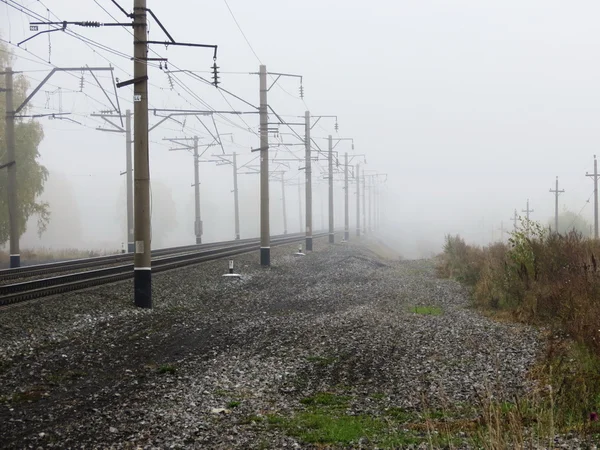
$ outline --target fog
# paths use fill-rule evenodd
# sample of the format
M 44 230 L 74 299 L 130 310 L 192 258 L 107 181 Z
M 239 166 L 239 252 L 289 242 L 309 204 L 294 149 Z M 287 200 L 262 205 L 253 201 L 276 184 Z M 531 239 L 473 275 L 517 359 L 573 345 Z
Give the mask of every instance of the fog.
M 545 223 L 554 215 L 554 179 L 560 177 L 560 205 L 592 223 L 592 181 L 584 172 L 592 171 L 600 127 L 600 61 L 595 57 L 600 36 L 596 18 L 600 16 L 600 4 L 589 0 L 574 2 L 546 0 L 480 2 L 475 0 L 331 1 L 286 2 L 281 0 L 196 2 L 177 0 L 166 2 L 148 0 L 148 5 L 178 42 L 217 44 L 221 86 L 256 106 L 259 98 L 257 68 L 263 62 L 269 71 L 302 75 L 305 98 L 300 100 L 298 78 L 281 77 L 267 95 L 270 106 L 287 121 L 299 122 L 307 108 L 314 115 L 338 115 L 339 132 L 334 131 L 334 120 L 322 119 L 312 130 L 317 144 L 325 151 L 327 135 L 354 138 L 354 151 L 349 141 L 340 141 L 335 151 L 367 155 L 365 170 L 387 174 L 387 181 L 380 186 L 386 233 L 405 257 L 423 257 L 440 249 L 445 233 L 459 233 L 472 243 L 485 244 L 499 237 L 501 221 L 508 230 L 515 208 L 521 215 L 529 197 L 533 219 Z M 43 198 L 50 202 L 51 222 L 46 233 L 38 239 L 33 219 L 21 244 L 27 246 L 119 249 L 126 240 L 124 187 L 125 135 L 94 130 L 103 120 L 89 115 L 111 108 L 108 100 L 89 74 L 74 73 L 55 74 L 33 100 L 30 114 L 65 111 L 76 121 L 40 118 L 46 135 L 40 147 L 41 161 L 51 172 Z M 194 243 L 193 158 L 187 151 L 173 151 L 167 138 L 199 135 L 206 142 L 212 140 L 204 125 L 214 134 L 221 133 L 225 153 L 237 152 L 239 166 L 256 164 L 258 115 L 215 115 L 216 129 L 210 117 L 165 122 L 150 133 L 150 162 L 153 196 L 153 247 Z M 58 67 L 115 66 L 114 76 L 122 81 L 132 78 L 132 38 L 128 30 L 115 27 L 87 28 L 69 26 L 68 31 L 40 35 L 19 48 L 9 45 L 17 58 L 13 69 L 24 71 L 34 88 L 51 67 L 44 60 Z M 149 70 L 149 107 L 251 111 L 252 107 L 183 72 L 168 74 L 153 63 Z M 203 162 L 200 167 L 202 216 L 205 241 L 234 239 L 232 166 Z M 120 21 L 125 18 L 109 0 L 28 2 L 32 11 L 55 20 L 114 22 L 104 9 Z M 259 228 L 258 174 L 239 175 L 241 237 L 257 236 Z M 210 49 L 163 47 L 151 47 L 159 56 L 168 58 L 169 70 L 208 71 L 213 61 Z M 300 231 L 297 182 L 303 182 L 302 162 L 290 162 L 288 168 L 272 162 L 272 170 L 285 170 L 288 232 Z M 16 43 L 32 35 L 28 16 L 4 4 L 0 16 L 1 39 Z M 314 229 L 326 224 L 325 159 L 321 154 L 314 171 Z M 280 181 L 271 182 L 271 232 L 283 233 Z M 343 226 L 343 174 L 336 174 L 336 227 Z M 117 90 L 122 111 L 133 108 L 131 86 Z M 356 227 L 354 183 L 349 189 L 351 237 Z M 111 76 L 106 72 L 96 75 L 114 101 Z M 294 158 L 284 147 L 272 148 L 271 157 Z M 294 135 L 271 136 L 271 142 L 301 142 Z M 150 38 L 166 39 L 155 22 L 150 21 Z M 203 160 L 222 151 L 220 145 L 207 148 Z M 102 49 L 76 38 L 73 32 L 102 44 Z M 303 147 L 293 146 L 288 148 L 303 158 Z M 120 0 L 125 9 L 131 10 L 131 1 Z M 363 163 L 363 157 L 355 157 L 351 164 Z M 151 127 L 160 119 L 150 114 Z M 230 6 L 244 37 L 226 6 Z M 302 136 L 304 127 L 292 126 Z

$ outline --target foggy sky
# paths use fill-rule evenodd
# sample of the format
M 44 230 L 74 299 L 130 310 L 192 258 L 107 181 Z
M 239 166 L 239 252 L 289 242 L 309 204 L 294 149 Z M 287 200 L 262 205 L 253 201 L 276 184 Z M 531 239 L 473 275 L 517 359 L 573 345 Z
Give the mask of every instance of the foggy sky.
M 534 210 L 531 218 L 545 223 L 553 214 L 554 198 L 549 192 L 557 175 L 565 192 L 559 204 L 591 220 L 592 204 L 585 206 L 594 186 L 584 172 L 593 170 L 593 158 L 600 136 L 600 63 L 596 57 L 600 31 L 597 26 L 600 5 L 593 1 L 509 0 L 491 2 L 406 0 L 400 1 L 227 1 L 256 54 L 270 71 L 303 75 L 306 104 L 298 98 L 298 80 L 282 78 L 269 93 L 269 104 L 289 120 L 297 121 L 307 108 L 314 114 L 339 115 L 339 136 L 355 138 L 355 153 L 367 153 L 368 169 L 388 173 L 388 220 L 411 249 L 417 241 L 441 242 L 445 233 L 461 233 L 476 244 L 486 242 L 503 219 L 506 228 L 515 207 L 521 212 L 528 197 Z M 90 244 L 124 241 L 116 206 L 124 168 L 124 136 L 92 130 L 101 123 L 82 116 L 106 108 L 82 94 L 63 93 L 63 110 L 73 111 L 86 128 L 64 121 L 42 119 L 46 137 L 41 145 L 42 161 L 51 172 L 60 172 L 73 185 L 85 240 Z M 151 1 L 147 2 L 177 41 L 218 44 L 222 86 L 252 103 L 258 105 L 258 77 L 247 73 L 257 72 L 259 63 L 241 34 L 223 2 Z M 178 225 L 169 244 L 193 242 L 192 156 L 185 152 L 169 152 L 165 137 L 207 134 L 195 119 L 187 118 L 186 129 L 171 121 L 151 133 L 151 177 L 169 185 L 177 201 Z M 231 167 L 201 164 L 203 215 L 206 230 L 212 220 L 213 238 L 233 239 L 233 207 Z M 51 62 L 58 66 L 107 65 L 105 57 L 116 65 L 115 76 L 122 80 L 132 78 L 132 63 L 125 58 L 90 48 L 62 32 L 51 33 Z M 45 0 L 44 4 L 62 20 L 113 21 L 97 4 L 101 4 L 121 22 L 126 18 L 107 0 Z M 205 108 L 179 85 L 171 90 L 167 75 L 156 68 L 150 68 L 150 107 Z M 210 50 L 155 47 L 156 52 L 169 58 L 170 69 L 207 70 L 213 64 Z M 218 118 L 219 132 L 236 134 L 225 150 L 239 152 L 240 165 L 257 155 L 249 150 L 258 146 L 258 137 L 241 129 L 247 125 L 232 116 L 236 128 Z M 244 192 L 243 232 L 258 233 L 258 176 L 240 176 L 240 192 Z M 75 27 L 71 30 L 126 54 L 132 53 L 132 39 L 126 30 L 114 28 L 87 29 Z M 213 108 L 247 111 L 252 108 L 228 96 L 229 105 L 215 89 L 180 73 L 177 77 Z M 0 23 L 3 38 L 16 42 L 30 35 L 27 17 L 2 5 Z M 287 193 L 289 231 L 298 231 L 297 186 L 289 186 Z M 273 233 L 282 231 L 279 211 L 280 185 L 271 183 Z M 25 45 L 29 52 L 48 59 L 48 38 L 42 35 Z M 324 119 L 312 132 L 324 150 L 327 134 L 335 134 L 332 121 Z M 63 74 L 52 77 L 50 84 L 78 91 L 78 78 Z M 86 74 L 84 93 L 108 103 Z M 130 87 L 119 90 L 121 109 L 132 108 Z M 14 69 L 39 70 L 48 66 L 19 59 Z M 42 92 L 34 99 L 35 111 L 43 112 L 48 97 Z M 150 38 L 164 40 L 155 22 L 150 23 Z M 259 117 L 250 114 L 243 119 L 256 131 Z M 44 6 L 33 1 L 30 8 L 47 17 Z M 45 72 L 28 73 L 34 86 Z M 48 98 L 48 107 L 59 108 L 56 94 Z M 288 176 L 304 178 L 293 163 Z M 315 226 L 319 225 L 319 199 L 315 199 Z M 349 143 L 342 142 L 336 150 L 351 151 Z M 100 79 L 109 87 L 111 81 L 103 73 Z M 33 57 L 16 49 L 16 56 Z M 351 229 L 355 226 L 352 200 Z M 131 1 L 120 3 L 129 10 Z

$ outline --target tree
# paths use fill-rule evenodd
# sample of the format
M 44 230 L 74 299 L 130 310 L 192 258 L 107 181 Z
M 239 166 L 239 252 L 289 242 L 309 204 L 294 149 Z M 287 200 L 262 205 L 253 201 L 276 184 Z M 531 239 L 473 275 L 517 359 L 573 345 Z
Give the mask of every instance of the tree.
M 38 162 L 39 155 L 38 147 L 43 137 L 42 127 L 38 122 L 15 119 L 15 154 L 17 177 L 18 223 L 20 236 L 26 231 L 27 221 L 32 216 L 37 215 L 38 219 L 37 223 L 39 236 L 45 231 L 50 219 L 49 203 L 37 201 L 44 189 L 44 185 L 48 175 L 47 169 Z M 0 175 L 0 245 L 4 245 L 9 239 L 9 226 L 7 189 L 8 183 L 7 169 L 3 169 Z M 5 132 L 6 98 L 4 92 L 0 96 L 0 161 L 6 164 L 6 141 Z M 21 74 L 15 76 L 13 82 L 14 91 L 13 95 L 14 107 L 20 105 L 26 97 L 29 83 L 25 76 Z M 11 67 L 14 62 L 14 57 L 8 50 L 7 46 L 0 42 L 0 70 Z M 25 113 L 26 108 L 20 112 Z

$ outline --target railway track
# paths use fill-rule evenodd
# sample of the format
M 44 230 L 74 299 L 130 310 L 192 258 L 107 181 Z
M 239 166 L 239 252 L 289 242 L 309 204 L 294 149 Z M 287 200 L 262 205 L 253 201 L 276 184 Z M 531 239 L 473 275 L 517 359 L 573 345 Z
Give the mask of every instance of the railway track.
M 127 263 L 83 271 L 0 286 L 0 307 L 11 305 L 43 297 L 115 282 L 128 279 L 133 277 L 133 263 Z M 173 255 L 174 248 L 169 249 L 171 254 L 153 253 L 152 272 L 156 273 L 198 263 L 235 255 L 258 249 L 260 245 L 260 239 L 248 239 L 210 244 L 205 244 L 201 246 L 189 246 L 189 250 L 181 250 L 186 247 L 180 247 L 178 253 Z M 112 260 L 108 257 L 90 258 L 95 261 L 81 260 L 69 261 L 44 265 L 48 271 L 43 272 L 44 268 L 39 266 L 23 267 L 31 271 L 21 271 L 20 277 L 29 276 L 33 273 L 42 274 L 92 267 L 88 264 L 104 265 L 124 261 L 131 261 L 132 255 L 114 255 L 125 258 Z M 304 233 L 282 237 L 272 237 L 271 246 L 284 245 L 304 240 Z M 314 238 L 325 236 L 325 233 L 314 234 Z
M 133 257 L 132 253 L 125 253 L 96 257 L 77 259 L 44 264 L 39 264 L 9 269 L 4 269 L 0 270 L 0 284 L 6 281 L 37 276 L 89 268 L 95 268 L 122 263 L 127 263 L 132 261 Z M 152 251 L 152 257 L 157 258 L 177 254 L 195 252 L 202 250 L 222 247 L 226 245 L 243 244 L 257 241 L 257 238 L 249 238 L 247 239 L 217 242 L 174 247 L 158 249 Z M 300 233 L 295 233 L 284 237 L 292 237 L 304 235 Z M 276 239 L 285 236 L 274 236 L 273 239 Z

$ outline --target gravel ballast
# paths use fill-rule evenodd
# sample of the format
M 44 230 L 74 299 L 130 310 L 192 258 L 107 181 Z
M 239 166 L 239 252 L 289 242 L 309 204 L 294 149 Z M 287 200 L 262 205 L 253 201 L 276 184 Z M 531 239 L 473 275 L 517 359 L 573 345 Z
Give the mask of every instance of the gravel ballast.
M 497 397 L 511 399 L 529 389 L 526 374 L 542 347 L 536 331 L 525 326 L 493 322 L 468 308 L 467 293 L 455 282 L 436 278 L 432 261 L 404 261 L 382 258 L 358 243 L 329 245 L 318 239 L 313 252 L 301 258 L 293 255 L 298 245 L 272 248 L 272 268 L 260 268 L 255 252 L 233 258 L 243 280 L 221 278 L 228 268 L 224 259 L 153 276 L 154 310 L 139 310 L 132 306 L 132 282 L 124 282 L 50 298 L 0 311 L 0 447 L 183 448 L 313 448 L 300 437 L 277 423 L 276 418 L 290 418 L 307 409 L 307 398 L 323 392 L 344 396 L 346 414 L 377 417 L 392 408 L 417 414 L 456 405 L 475 404 L 480 396 L 491 392 Z M 350 445 L 371 448 L 368 440 Z M 427 307 L 427 314 L 415 307 Z

